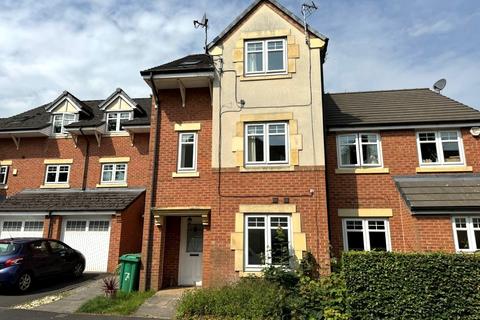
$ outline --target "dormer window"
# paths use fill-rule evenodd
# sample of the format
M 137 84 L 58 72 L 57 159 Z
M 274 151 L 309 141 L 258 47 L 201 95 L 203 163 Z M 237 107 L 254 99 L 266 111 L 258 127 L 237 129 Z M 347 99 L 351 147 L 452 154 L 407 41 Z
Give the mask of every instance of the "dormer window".
M 269 39 L 265 40 L 261 40 L 245 41 L 245 53 L 246 59 L 245 74 L 248 75 L 275 74 L 281 74 L 286 72 L 286 61 L 287 57 L 286 50 L 286 43 L 285 39 Z
M 76 115 L 71 113 L 62 113 L 60 114 L 54 114 L 53 117 L 53 133 L 56 134 L 64 134 L 66 133 L 65 128 L 65 126 L 72 123 L 76 121 Z
M 107 131 L 112 132 L 117 132 L 124 131 L 123 128 L 122 124 L 130 120 L 131 118 L 132 112 L 110 112 L 108 113 L 107 114 Z

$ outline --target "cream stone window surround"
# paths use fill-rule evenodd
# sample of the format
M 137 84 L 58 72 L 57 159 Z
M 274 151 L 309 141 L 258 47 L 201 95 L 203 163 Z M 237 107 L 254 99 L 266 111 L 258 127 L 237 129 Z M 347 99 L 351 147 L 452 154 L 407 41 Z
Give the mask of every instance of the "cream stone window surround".
M 301 219 L 301 214 L 298 212 L 295 204 L 273 204 L 269 205 L 239 205 L 239 212 L 235 214 L 235 231 L 231 235 L 231 242 L 230 246 L 231 250 L 234 250 L 235 262 L 235 271 L 239 272 L 240 276 L 255 275 L 260 274 L 256 271 L 251 272 L 245 270 L 245 250 L 244 246 L 245 228 L 245 216 L 249 214 L 259 214 L 282 215 L 286 215 L 290 216 L 290 226 L 292 237 L 291 243 L 292 251 L 295 260 L 300 261 L 303 256 L 303 252 L 307 250 L 306 241 L 306 234 L 302 232 Z
M 286 112 L 284 113 L 272 113 L 244 114 L 240 115 L 240 119 L 236 124 L 235 135 L 232 142 L 232 151 L 235 155 L 235 162 L 240 172 L 276 171 L 293 171 L 295 166 L 299 165 L 299 151 L 303 149 L 303 136 L 298 133 L 298 127 L 297 120 L 294 119 L 292 112 Z M 264 122 L 280 122 L 282 121 L 288 123 L 288 140 L 289 149 L 287 149 L 289 162 L 289 164 L 245 166 L 245 154 L 244 150 L 245 146 L 245 123 Z

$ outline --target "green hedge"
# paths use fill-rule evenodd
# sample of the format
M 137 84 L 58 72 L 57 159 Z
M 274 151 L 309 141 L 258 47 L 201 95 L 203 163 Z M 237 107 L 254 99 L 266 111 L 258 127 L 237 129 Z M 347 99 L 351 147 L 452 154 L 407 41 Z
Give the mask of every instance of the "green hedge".
M 353 319 L 480 319 L 480 255 L 470 255 L 444 254 L 439 253 L 429 254 L 415 254 L 368 252 L 348 252 L 343 255 L 342 267 L 347 289 L 347 308 L 351 314 Z

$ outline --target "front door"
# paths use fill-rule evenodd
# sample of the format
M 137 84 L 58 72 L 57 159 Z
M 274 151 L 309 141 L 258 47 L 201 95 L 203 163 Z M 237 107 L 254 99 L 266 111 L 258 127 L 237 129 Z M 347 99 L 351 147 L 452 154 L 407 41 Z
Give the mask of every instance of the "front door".
M 202 286 L 202 263 L 203 241 L 203 227 L 201 217 L 182 217 L 181 222 L 180 248 L 179 257 L 179 285 L 184 286 Z

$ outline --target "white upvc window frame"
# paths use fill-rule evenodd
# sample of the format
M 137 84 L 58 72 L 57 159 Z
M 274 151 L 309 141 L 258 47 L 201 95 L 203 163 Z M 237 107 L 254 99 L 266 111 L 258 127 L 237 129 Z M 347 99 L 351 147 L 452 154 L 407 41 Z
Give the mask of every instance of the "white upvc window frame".
M 286 74 L 287 72 L 287 66 L 288 62 L 287 57 L 287 42 L 285 38 L 268 38 L 270 39 L 250 40 L 245 41 L 244 56 L 244 72 L 245 76 L 271 75 Z M 273 70 L 268 70 L 268 51 L 279 51 L 278 49 L 270 50 L 268 48 L 268 43 L 273 42 L 277 42 L 282 40 L 283 46 L 283 69 Z M 262 70 L 254 71 L 248 71 L 248 53 L 258 53 L 260 52 L 262 53 Z M 255 43 L 262 43 L 262 50 L 248 51 L 248 44 L 252 44 Z
M 197 170 L 197 161 L 198 139 L 198 133 L 194 131 L 186 131 L 184 132 L 179 132 L 178 139 L 177 162 L 177 172 L 196 172 Z M 182 145 L 193 145 L 193 156 L 192 167 L 182 167 L 181 165 L 182 153 Z M 191 142 L 184 142 L 182 141 L 182 137 L 186 135 L 193 135 L 195 141 Z
M 291 214 L 269 214 L 267 213 L 263 214 L 257 213 L 255 214 L 249 214 L 244 216 L 244 270 L 247 272 L 256 272 L 260 271 L 264 268 L 272 264 L 271 245 L 272 243 L 271 230 L 275 228 L 271 226 L 271 222 L 272 218 L 287 218 L 288 227 L 287 225 L 289 255 L 292 256 L 294 252 L 293 247 L 293 235 L 291 218 Z M 264 230 L 265 244 L 265 264 L 249 264 L 248 255 L 248 229 L 257 229 Z M 265 223 L 265 227 L 248 227 L 248 218 L 264 218 Z
M 3 178 L 0 178 L 0 185 L 6 185 L 8 181 L 8 177 L 9 167 L 7 166 L 0 166 L 0 175 L 3 175 Z
M 462 166 L 466 164 L 465 157 L 464 148 L 462 135 L 460 130 L 456 129 L 448 130 L 449 129 L 441 130 L 437 130 L 433 129 L 431 130 L 427 130 L 417 131 L 416 133 L 417 149 L 419 165 L 422 167 L 437 166 Z M 444 141 L 447 142 L 458 142 L 460 161 L 458 162 L 445 162 L 444 158 L 442 141 L 441 138 L 441 132 L 457 132 L 457 141 L 452 140 Z M 438 162 L 426 163 L 422 162 L 421 145 L 423 143 L 429 143 L 427 142 L 420 142 L 420 135 L 425 133 L 435 133 L 435 141 L 436 149 L 438 157 Z
M 480 216 L 453 216 L 452 219 L 452 224 L 454 241 L 456 252 L 476 252 L 480 250 L 480 247 L 477 247 L 475 235 L 475 231 L 480 231 Z M 459 244 L 457 232 L 459 230 L 466 231 L 468 239 L 469 247 L 468 249 L 460 249 Z M 455 219 L 465 219 L 465 227 L 457 227 L 456 222 L 458 221 Z M 474 219 L 478 219 L 478 223 L 474 223 Z M 474 225 L 477 224 L 477 226 Z
M 389 218 L 343 218 L 342 221 L 343 243 L 344 247 L 344 251 L 349 251 L 347 237 L 347 233 L 352 232 L 361 232 L 363 235 L 364 247 L 364 251 L 371 251 L 369 232 L 378 232 L 385 233 L 386 239 L 386 251 L 388 252 L 392 251 L 391 242 L 391 238 L 389 222 Z M 370 221 L 383 221 L 385 224 L 385 230 L 381 230 L 379 231 L 374 229 L 370 230 L 368 223 Z M 347 230 L 347 221 L 362 221 L 362 230 L 354 231 L 356 230 Z
M 381 137 L 380 133 L 372 132 L 360 132 L 356 133 L 352 133 L 344 134 L 337 135 L 336 140 L 337 160 L 337 164 L 338 168 L 349 168 L 372 167 L 379 168 L 383 167 L 383 157 Z M 349 136 L 355 136 L 355 144 L 347 144 L 350 145 L 355 145 L 356 150 L 356 154 L 357 164 L 342 164 L 341 153 L 341 145 L 340 141 L 342 137 L 346 137 Z M 362 148 L 363 145 L 376 145 L 378 154 L 378 164 L 369 164 L 364 162 Z M 377 139 L 376 143 L 363 143 L 361 139 L 363 135 L 375 135 Z
M 289 164 L 290 143 L 289 138 L 289 124 L 286 122 L 253 122 L 249 123 L 246 123 L 244 127 L 244 134 L 245 138 L 244 145 L 244 162 L 246 166 L 270 166 L 281 165 L 281 166 Z M 248 139 L 251 136 L 258 136 L 258 134 L 248 134 L 248 126 L 263 126 L 263 138 L 264 144 L 263 148 L 264 160 L 262 161 L 248 161 L 249 156 Z M 270 137 L 275 135 L 285 135 L 285 160 L 279 161 L 270 161 Z M 271 135 L 269 132 L 269 127 L 274 125 L 284 125 L 286 131 L 282 134 L 272 133 Z
M 111 185 L 126 184 L 127 182 L 128 167 L 128 163 L 122 162 L 120 163 L 102 163 L 101 174 L 101 180 L 100 180 L 102 185 Z M 107 170 L 112 172 L 112 180 L 108 181 L 104 180 L 104 177 L 105 167 L 110 165 L 112 166 L 112 170 Z M 118 171 L 124 171 L 124 179 L 122 180 L 117 180 L 115 179 L 117 170 Z M 118 170 L 117 167 L 121 165 L 124 165 L 126 169 L 122 170 Z
M 123 120 L 127 119 L 127 121 L 132 120 L 133 116 L 133 112 L 131 111 L 109 111 L 107 112 L 106 113 L 105 120 L 106 132 L 110 133 L 121 132 L 125 132 L 125 130 L 121 128 L 121 120 Z M 109 130 L 109 120 L 115 120 L 116 124 L 115 130 Z M 122 114 L 128 114 L 128 119 L 126 118 L 122 118 Z M 115 117 L 111 116 L 113 115 L 117 115 Z
M 54 136 L 57 135 L 63 135 L 67 134 L 65 127 L 67 125 L 75 122 L 78 121 L 78 115 L 74 113 L 68 112 L 64 112 L 66 113 L 56 113 L 52 114 L 52 133 Z M 55 132 L 55 122 L 57 122 L 58 121 L 62 122 L 61 123 L 61 132 Z M 65 116 L 73 116 L 73 119 L 66 121 Z M 59 116 L 60 118 L 61 119 L 57 120 L 56 120 Z
M 50 165 L 46 165 L 45 174 L 44 184 L 47 185 L 64 184 L 68 184 L 69 182 L 71 170 L 71 165 L 69 164 L 48 164 Z M 60 172 L 67 172 L 67 177 L 66 181 L 59 181 Z M 55 181 L 48 181 L 48 175 L 49 171 L 50 173 L 55 173 Z M 62 167 L 67 167 L 69 171 L 60 171 L 61 166 Z M 50 172 L 48 168 L 55 168 L 56 170 Z

